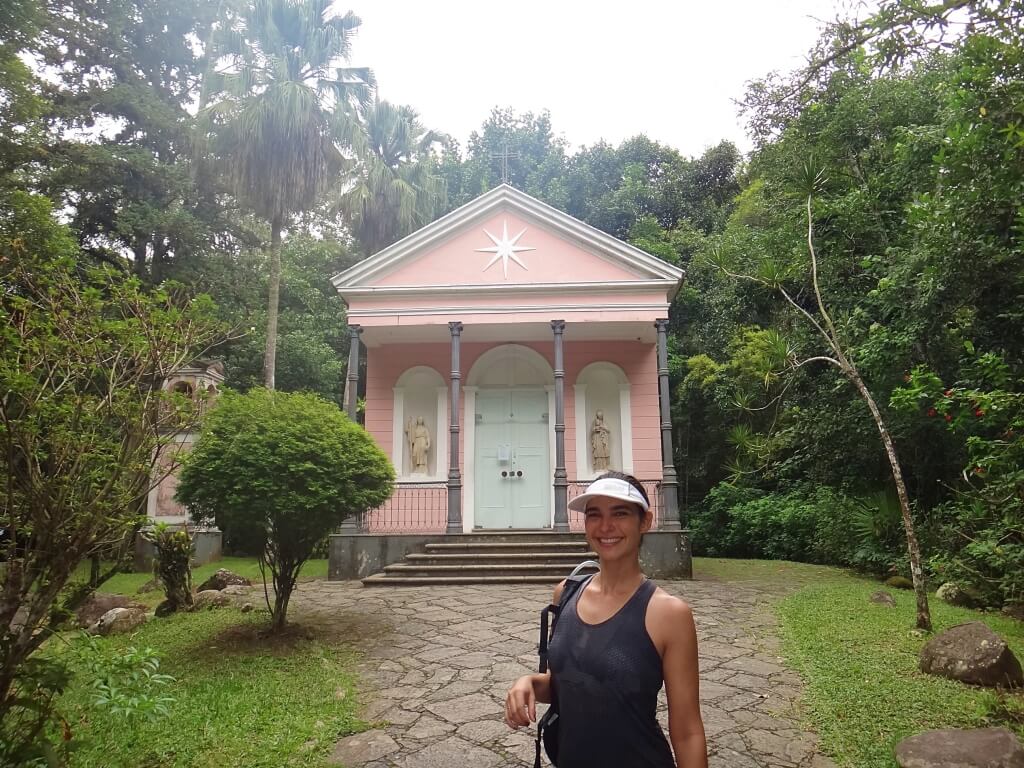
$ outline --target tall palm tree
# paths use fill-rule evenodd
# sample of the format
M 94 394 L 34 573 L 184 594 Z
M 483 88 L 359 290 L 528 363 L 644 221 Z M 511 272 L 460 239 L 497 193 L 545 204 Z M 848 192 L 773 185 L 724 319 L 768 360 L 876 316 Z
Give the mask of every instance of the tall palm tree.
M 237 197 L 251 210 L 270 224 L 271 233 L 268 256 L 270 272 L 264 377 L 267 388 L 274 389 L 282 232 L 292 215 L 309 209 L 345 166 L 342 148 L 350 143 L 356 113 L 370 103 L 375 82 L 370 69 L 337 66 L 350 59 L 352 38 L 362 21 L 351 12 L 341 15 L 331 11 L 332 0 L 225 0 L 229 5 L 210 42 L 210 67 L 205 81 L 199 133 L 200 144 L 221 164 Z
M 365 256 L 371 255 L 431 221 L 443 207 L 446 194 L 444 179 L 440 174 L 434 150 L 447 141 L 446 135 L 424 128 L 415 109 L 378 100 L 366 112 L 360 130 L 352 142 L 358 160 L 351 174 L 344 177 L 338 207 L 343 219 L 359 242 Z

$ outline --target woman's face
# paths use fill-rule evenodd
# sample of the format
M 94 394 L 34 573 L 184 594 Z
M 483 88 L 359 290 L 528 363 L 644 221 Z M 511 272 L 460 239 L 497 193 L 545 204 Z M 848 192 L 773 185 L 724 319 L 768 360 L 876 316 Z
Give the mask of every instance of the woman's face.
M 584 516 L 586 538 L 593 550 L 605 561 L 626 557 L 635 557 L 639 551 L 641 535 L 650 529 L 652 521 L 652 513 L 642 513 L 637 505 L 614 498 L 599 496 L 588 501 Z

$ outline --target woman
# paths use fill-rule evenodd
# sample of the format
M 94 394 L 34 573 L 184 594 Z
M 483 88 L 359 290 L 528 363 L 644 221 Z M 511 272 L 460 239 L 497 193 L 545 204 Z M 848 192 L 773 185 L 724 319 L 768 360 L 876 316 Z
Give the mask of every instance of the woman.
M 563 607 L 549 646 L 550 673 L 521 676 L 509 690 L 506 701 L 506 723 L 514 728 L 536 722 L 536 702 L 549 702 L 556 693 L 560 711 L 558 768 L 641 768 L 707 768 L 707 750 L 699 703 L 696 629 L 689 605 L 646 580 L 640 568 L 639 554 L 642 537 L 653 523 L 649 500 L 640 482 L 630 475 L 609 471 L 590 484 L 584 493 L 570 501 L 569 508 L 584 513 L 586 539 L 600 559 L 600 572 L 583 585 Z M 656 718 L 657 696 L 663 682 L 667 692 L 671 748 Z M 553 603 L 559 603 L 564 582 L 554 590 Z

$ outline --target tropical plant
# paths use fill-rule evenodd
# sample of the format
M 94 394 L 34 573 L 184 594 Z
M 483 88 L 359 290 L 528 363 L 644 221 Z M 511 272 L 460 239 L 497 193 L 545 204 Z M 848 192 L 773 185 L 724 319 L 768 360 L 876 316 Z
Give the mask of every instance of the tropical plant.
M 369 69 L 338 66 L 350 58 L 353 34 L 362 21 L 351 12 L 339 16 L 330 0 L 247 0 L 238 12 L 231 12 L 215 27 L 210 44 L 210 68 L 205 77 L 198 146 L 216 160 L 238 197 L 270 226 L 266 348 L 264 360 L 264 384 L 273 390 L 275 383 L 282 233 L 294 213 L 309 210 L 346 165 L 342 150 L 352 142 L 356 112 L 369 104 L 375 82 Z
M 383 503 L 392 493 L 394 472 L 389 460 L 363 428 L 350 421 L 336 405 L 309 394 L 254 389 L 244 395 L 227 392 L 204 421 L 202 433 L 180 472 L 177 496 L 197 521 L 215 523 L 239 548 L 257 553 L 266 588 L 266 568 L 272 574 L 274 601 L 266 594 L 273 632 L 280 632 L 286 625 L 288 605 L 301 567 L 324 537 L 348 517 L 361 514 Z
M 193 552 L 193 542 L 186 527 L 176 530 L 163 523 L 159 523 L 145 536 L 153 545 L 155 552 L 155 573 L 164 590 L 166 599 L 157 609 L 157 615 L 166 615 L 181 609 L 191 609 L 194 603 L 192 592 L 191 563 Z
M 169 429 L 192 425 L 191 401 L 181 403 L 160 388 L 164 378 L 202 354 L 219 336 L 209 299 L 189 297 L 171 284 L 154 293 L 145 293 L 138 282 L 111 268 L 82 266 L 71 232 L 55 221 L 48 200 L 14 192 L 0 201 L 0 430 L 0 525 L 5 531 L 0 552 L 0 725 L 23 709 L 47 706 L 34 700 L 32 670 L 25 666 L 67 614 L 63 611 L 88 592 L 67 588 L 78 565 L 97 551 L 126 547 L 144 514 L 143 500 L 156 478 L 154 470 Z M 46 673 L 48 691 L 59 688 L 59 677 Z
M 342 188 L 337 207 L 367 257 L 433 220 L 444 205 L 446 197 L 445 179 L 440 175 L 435 151 L 448 139 L 444 135 L 424 128 L 415 110 L 408 106 L 397 106 L 379 99 L 367 111 L 353 142 L 358 161 L 352 172 L 342 178 Z

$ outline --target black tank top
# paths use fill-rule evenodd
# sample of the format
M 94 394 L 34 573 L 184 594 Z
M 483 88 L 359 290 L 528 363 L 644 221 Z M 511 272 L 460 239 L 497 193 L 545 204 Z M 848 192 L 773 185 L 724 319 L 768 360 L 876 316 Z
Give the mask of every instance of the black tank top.
M 577 604 L 586 584 L 571 597 L 559 616 L 549 647 L 549 657 L 554 692 L 560 708 L 558 768 L 676 768 L 669 744 L 656 718 L 658 693 L 663 683 L 661 659 L 645 627 L 646 608 L 657 586 L 646 579 L 620 610 L 608 620 L 595 625 L 586 624 L 578 617 Z

